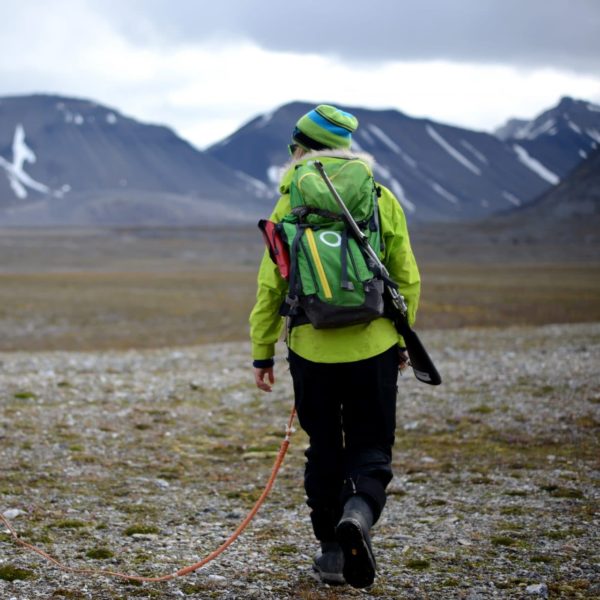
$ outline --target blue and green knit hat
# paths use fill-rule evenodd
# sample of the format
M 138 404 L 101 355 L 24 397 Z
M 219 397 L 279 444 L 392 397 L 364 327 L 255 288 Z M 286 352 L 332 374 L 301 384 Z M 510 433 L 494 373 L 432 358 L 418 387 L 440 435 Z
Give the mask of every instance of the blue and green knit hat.
M 352 134 L 358 126 L 358 120 L 351 114 L 329 105 L 319 105 L 299 119 L 293 132 L 292 137 L 293 141 L 307 150 L 314 150 L 350 148 L 352 139 Z

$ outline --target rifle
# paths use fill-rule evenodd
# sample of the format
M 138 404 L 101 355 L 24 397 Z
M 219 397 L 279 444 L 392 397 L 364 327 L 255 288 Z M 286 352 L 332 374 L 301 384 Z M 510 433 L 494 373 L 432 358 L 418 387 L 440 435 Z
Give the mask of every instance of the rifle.
M 416 377 L 420 381 L 432 385 L 440 385 L 441 377 L 428 353 L 414 330 L 410 327 L 407 317 L 407 308 L 403 296 L 399 293 L 397 284 L 391 278 L 388 271 L 379 258 L 377 254 L 370 245 L 367 237 L 360 229 L 327 175 L 321 162 L 316 160 L 314 164 L 342 212 L 342 216 L 359 246 L 365 254 L 370 268 L 375 274 L 379 275 L 384 282 L 386 291 L 392 311 L 391 317 L 398 332 L 404 339 L 409 357 L 411 366 Z

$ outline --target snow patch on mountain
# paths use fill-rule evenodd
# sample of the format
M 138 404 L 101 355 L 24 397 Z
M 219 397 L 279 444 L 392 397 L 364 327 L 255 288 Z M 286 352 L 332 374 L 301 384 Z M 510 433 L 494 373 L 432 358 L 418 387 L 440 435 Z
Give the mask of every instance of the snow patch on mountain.
M 25 143 L 25 132 L 22 124 L 17 124 L 15 131 L 12 147 L 13 158 L 12 163 L 0 156 L 0 166 L 4 168 L 7 174 L 11 187 L 18 199 L 24 199 L 28 197 L 27 188 L 46 194 L 50 192 L 50 188 L 34 179 L 24 171 L 25 163 L 30 163 L 32 164 L 36 162 L 36 156 L 32 149 Z
M 471 144 L 465 140 L 461 140 L 461 145 L 465 147 L 468 150 L 481 162 L 487 165 L 489 163 L 486 157 L 480 152 Z
M 363 152 L 365 152 L 364 151 L 362 147 L 357 141 L 354 136 L 352 139 L 351 146 L 351 151 L 358 153 Z
M 600 112 L 600 106 L 590 103 L 588 103 L 586 107 L 589 111 L 594 112 Z
M 387 147 L 397 154 L 399 154 L 404 162 L 413 169 L 418 169 L 418 162 L 408 154 L 395 142 L 384 133 L 381 129 L 374 125 L 370 124 L 366 126 L 371 129 L 372 133 Z
M 556 124 L 556 120 L 554 118 L 550 118 L 545 121 L 536 127 L 535 126 L 535 120 L 516 133 L 514 137 L 517 139 L 524 139 L 533 140 L 545 133 L 549 133 L 553 128 Z
M 600 143 L 600 133 L 598 130 L 594 129 L 589 129 L 589 127 L 586 131 L 587 135 L 592 138 L 595 142 Z
M 522 202 L 520 199 L 513 194 L 505 190 L 502 192 L 502 196 L 515 206 L 521 206 Z
M 368 124 L 367 126 L 370 131 L 385 145 L 394 152 L 401 155 L 401 150 L 399 146 L 390 138 L 378 127 L 372 124 Z
M 106 117 L 105 118 L 107 123 L 112 125 L 116 124 L 117 120 L 117 116 L 113 113 L 107 113 Z
M 580 128 L 574 123 L 570 120 L 568 120 L 567 123 L 568 126 L 574 131 L 579 134 L 582 134 L 582 132 Z
M 390 169 L 380 164 L 374 163 L 374 172 L 381 176 L 389 185 L 392 192 L 403 207 L 410 213 L 415 213 L 416 209 L 415 204 L 408 199 L 404 189 L 400 183 L 392 175 Z
M 475 174 L 481 177 L 481 170 L 476 166 L 461 153 L 444 139 L 431 125 L 427 125 L 426 130 L 430 137 L 440 145 L 451 156 L 466 168 Z
M 367 126 L 374 135 L 387 147 L 395 153 L 400 155 L 404 162 L 414 169 L 418 167 L 418 162 L 409 155 L 395 142 L 377 126 L 369 123 Z
M 273 184 L 278 185 L 284 172 L 284 167 L 277 165 L 270 165 L 267 170 L 267 180 Z
M 359 135 L 368 143 L 373 146 L 375 143 L 374 139 L 371 136 L 366 129 L 361 129 L 358 131 L 358 135 Z
M 249 186 L 250 190 L 254 192 L 255 196 L 259 198 L 269 198 L 273 196 L 273 194 L 270 186 L 259 180 L 241 171 L 237 170 L 236 169 L 235 173 L 238 178 L 243 181 Z
M 257 124 L 257 127 L 263 127 L 267 125 L 272 119 L 274 115 L 275 111 L 270 111 L 261 116 L 261 117 Z
M 589 156 L 587 154 L 584 150 L 580 149 L 579 151 L 579 155 L 584 159 L 585 159 Z
M 390 183 L 392 191 L 402 206 L 410 213 L 415 213 L 416 207 L 414 203 L 409 200 L 406 196 L 404 189 L 401 185 L 395 178 L 391 178 Z
M 521 146 L 514 144 L 513 148 L 520 162 L 543 179 L 556 186 L 560 181 L 560 177 L 547 168 L 540 162 L 534 158 Z
M 435 182 L 431 182 L 431 185 L 435 192 L 445 199 L 454 204 L 459 204 L 458 198 L 442 187 L 439 183 Z

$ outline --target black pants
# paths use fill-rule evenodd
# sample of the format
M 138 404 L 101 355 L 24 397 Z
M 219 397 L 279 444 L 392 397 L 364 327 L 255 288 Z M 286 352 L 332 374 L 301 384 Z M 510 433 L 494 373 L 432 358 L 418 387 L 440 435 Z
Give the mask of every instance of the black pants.
M 290 351 L 289 360 L 295 395 L 295 403 L 300 424 L 308 435 L 310 444 L 306 451 L 305 488 L 315 536 L 321 541 L 334 541 L 335 527 L 341 516 L 344 503 L 351 495 L 360 494 L 367 499 L 377 520 L 385 504 L 385 489 L 392 477 L 391 460 L 395 431 L 395 415 L 398 369 L 398 350 L 395 346 L 380 355 L 356 362 L 329 364 L 311 362 Z

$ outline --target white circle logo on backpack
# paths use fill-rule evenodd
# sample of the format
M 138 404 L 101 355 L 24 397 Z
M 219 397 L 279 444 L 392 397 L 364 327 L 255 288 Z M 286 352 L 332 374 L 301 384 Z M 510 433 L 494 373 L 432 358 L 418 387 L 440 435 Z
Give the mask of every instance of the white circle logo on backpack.
M 332 231 L 324 231 L 320 233 L 319 237 L 322 242 L 328 246 L 333 247 L 339 247 L 341 244 L 341 236 L 338 232 Z M 335 241 L 330 241 L 332 236 Z M 330 239 L 325 239 L 329 235 Z

